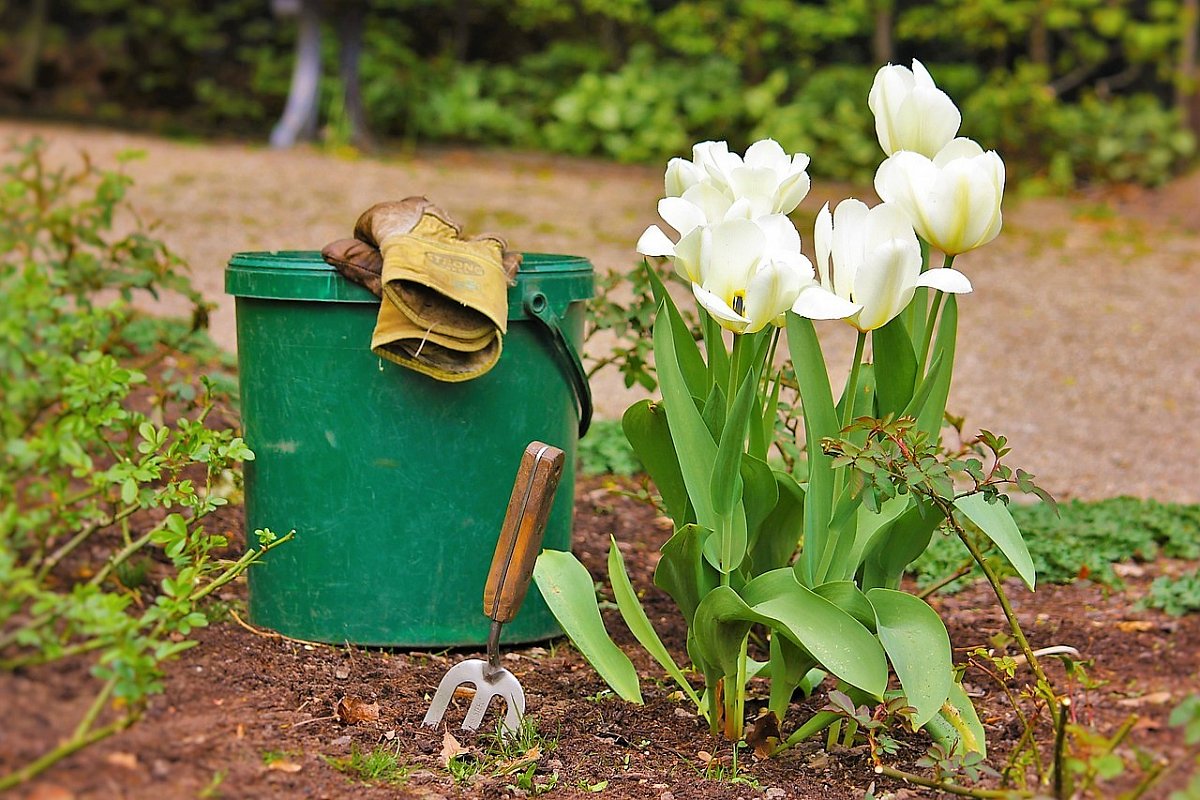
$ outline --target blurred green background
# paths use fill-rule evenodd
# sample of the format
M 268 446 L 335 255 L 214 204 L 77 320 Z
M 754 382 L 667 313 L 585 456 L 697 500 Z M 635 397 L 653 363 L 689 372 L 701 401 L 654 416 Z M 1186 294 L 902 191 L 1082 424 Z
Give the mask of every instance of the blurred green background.
M 1200 123 L 1197 59 L 1197 0 L 830 0 L 824 3 L 777 0 L 381 0 L 368 3 L 359 80 L 368 124 L 377 141 L 416 144 L 470 143 L 598 156 L 631 162 L 660 162 L 702 139 L 726 139 L 737 148 L 766 135 L 813 156 L 812 174 L 827 179 L 869 180 L 879 156 L 866 96 L 878 65 L 921 59 L 964 112 L 964 133 L 1003 153 L 1011 176 L 1056 190 L 1090 182 L 1160 183 L 1193 162 Z M 235 135 L 265 140 L 287 99 L 298 18 L 274 15 L 268 0 L 31 0 L 0 4 L 0 114 L 85 119 L 187 136 Z M 321 134 L 328 143 L 347 138 L 332 22 L 322 41 Z M 326 0 L 326 21 L 340 14 L 338 0 Z

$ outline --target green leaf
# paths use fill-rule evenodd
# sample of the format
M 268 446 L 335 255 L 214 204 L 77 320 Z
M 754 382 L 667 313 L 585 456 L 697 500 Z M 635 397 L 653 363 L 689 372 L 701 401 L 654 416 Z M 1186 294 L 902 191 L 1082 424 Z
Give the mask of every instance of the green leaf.
M 656 327 L 661 316 L 665 310 L 675 345 L 676 357 L 682 376 L 690 391 L 695 397 L 703 397 L 707 392 L 708 382 L 707 369 L 698 345 L 667 289 L 662 282 L 658 273 L 645 262 L 653 295 L 659 307 L 655 322 Z
M 826 582 L 815 587 L 812 590 L 848 613 L 873 633 L 876 629 L 876 617 L 874 609 L 864 594 L 852 580 Z
M 886 532 L 876 538 L 872 547 L 866 554 L 863 576 L 861 583 L 864 588 L 897 588 L 902 574 L 909 564 L 920 556 L 928 546 L 934 532 L 943 519 L 930 505 L 914 504 L 909 507 L 887 528 Z
M 728 352 L 725 348 L 723 329 L 708 313 L 701 309 L 702 324 L 708 358 L 708 366 L 710 383 L 722 386 L 730 386 L 730 360 Z
M 999 501 L 989 503 L 981 494 L 972 494 L 957 499 L 953 506 L 975 525 L 997 546 L 1032 592 L 1035 588 L 1036 572 L 1025 541 L 1006 504 Z
M 700 708 L 700 699 L 662 642 L 641 605 L 629 578 L 615 539 L 610 536 L 610 548 L 608 558 L 608 575 L 618 609 L 624 621 L 637 640 L 677 683 L 695 704 Z
M 676 357 L 675 343 L 669 326 L 660 315 L 654 326 L 654 348 L 658 362 L 657 367 L 670 432 L 686 489 L 700 525 L 711 530 L 718 529 L 709 491 L 712 464 L 716 461 L 717 447 L 698 411 L 682 375 Z
M 690 627 L 697 607 L 703 597 L 720 583 L 720 575 L 703 557 L 705 540 L 712 535 L 711 531 L 692 524 L 681 527 L 660 549 L 661 556 L 654 577 L 655 584 L 668 593 L 676 603 Z
M 628 407 L 622 419 L 622 428 L 634 451 L 662 497 L 668 512 L 678 526 L 689 521 L 690 510 L 686 488 L 671 438 L 665 411 L 662 405 L 653 403 L 649 400 L 641 400 Z
M 802 684 L 816 665 L 815 659 L 784 635 L 773 633 L 770 639 L 768 671 L 770 679 L 769 709 L 775 712 L 778 719 L 784 719 L 792 696 L 797 688 Z
M 941 379 L 941 373 L 945 362 L 942 354 L 935 354 L 931 366 L 924 379 L 920 382 L 909 403 L 903 410 L 901 415 L 914 418 L 918 418 L 933 390 Z
M 769 626 L 782 632 L 810 653 L 822 666 L 841 679 L 879 698 L 886 688 L 888 670 L 883 648 L 873 634 L 852 616 L 828 600 L 798 583 L 792 570 L 785 568 L 766 573 L 748 582 L 742 590 L 742 596 L 758 616 L 769 621 Z
M 839 429 L 826 367 L 818 339 L 811 321 L 789 312 L 787 316 L 788 343 L 799 386 L 804 414 L 809 476 L 805 502 L 805 538 L 804 557 L 795 567 L 803 572 L 805 583 L 813 583 L 821 556 L 825 548 L 832 511 L 834 483 L 830 457 L 822 453 L 819 443 L 822 438 L 836 436 Z
M 937 713 L 946 699 L 953 683 L 953 665 L 950 641 L 943 622 L 936 612 L 924 601 L 907 593 L 875 587 L 867 592 L 866 596 L 875 612 L 878 636 L 893 665 L 909 704 L 915 709 L 914 726 L 923 725 Z
M 714 512 L 719 515 L 727 515 L 732 511 L 735 500 L 741 495 L 742 485 L 740 465 L 743 454 L 750 421 L 750 412 L 757 395 L 757 376 L 752 373 L 747 374 L 735 397 L 733 406 L 725 422 L 718 446 L 716 460 L 711 467 L 711 481 L 710 490 Z
M 596 670 L 614 692 L 627 701 L 639 704 L 643 703 L 636 671 L 628 658 L 613 642 L 606 630 L 598 608 L 592 579 L 586 568 L 569 552 L 545 550 L 539 555 L 534 568 L 534 579 L 547 605 L 565 632 L 584 657 Z
M 918 416 L 918 429 L 927 433 L 930 442 L 935 444 L 939 441 L 952 377 L 956 343 L 957 319 L 957 303 L 955 295 L 949 293 L 945 300 L 931 351 L 934 358 L 940 358 L 943 363 L 936 380 L 932 382 L 928 398 Z
M 947 699 L 938 713 L 923 726 L 934 740 L 943 746 L 947 751 L 960 755 L 975 752 L 986 758 L 987 753 L 985 732 L 973 704 L 959 682 L 953 682 Z
M 872 349 L 875 368 L 875 383 L 879 417 L 899 416 L 912 398 L 917 376 L 916 356 L 910 336 L 901 316 L 897 316 L 885 325 L 872 332 Z
M 782 471 L 772 470 L 777 499 L 768 516 L 758 525 L 750 529 L 747 558 L 750 564 L 749 574 L 757 575 L 789 564 L 799 545 L 804 523 L 804 491 L 791 475 Z M 747 512 L 749 516 L 750 502 L 754 492 L 747 490 Z M 758 479 L 753 480 L 743 475 L 747 488 Z
M 704 357 L 700 352 L 700 348 L 683 317 L 659 275 L 647 263 L 646 268 L 650 281 L 650 290 L 654 295 L 654 300 L 659 303 L 659 315 L 666 310 L 668 324 L 671 324 L 671 334 L 676 344 L 676 355 L 681 373 L 692 394 L 701 398 L 708 390 L 708 369 L 704 364 Z M 654 323 L 658 326 L 658 316 Z

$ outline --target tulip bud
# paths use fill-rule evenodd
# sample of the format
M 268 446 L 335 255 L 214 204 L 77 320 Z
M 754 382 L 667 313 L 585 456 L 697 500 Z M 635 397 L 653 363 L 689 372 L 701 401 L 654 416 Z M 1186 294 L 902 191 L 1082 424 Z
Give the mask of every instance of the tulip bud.
M 931 76 L 919 61 L 914 59 L 912 70 L 900 65 L 888 65 L 877 71 L 867 102 L 875 117 L 877 135 L 882 148 L 888 156 L 903 150 L 916 152 L 930 158 L 955 137 L 961 122 L 961 114 L 948 95 L 936 87 Z

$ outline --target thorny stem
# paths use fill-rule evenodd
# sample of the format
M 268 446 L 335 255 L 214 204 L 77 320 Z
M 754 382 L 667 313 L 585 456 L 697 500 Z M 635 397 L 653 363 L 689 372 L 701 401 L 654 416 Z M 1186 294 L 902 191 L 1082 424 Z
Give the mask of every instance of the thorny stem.
M 1066 735 L 1065 718 L 1070 705 L 1070 698 L 1063 697 L 1056 720 L 1056 733 L 1054 745 L 1054 753 L 1053 788 L 1054 796 L 1060 798 L 1064 796 L 1064 781 L 1063 760 Z
M 1032 792 L 1007 789 L 981 789 L 962 786 L 951 782 L 934 780 L 884 765 L 876 768 L 877 772 L 891 778 L 916 785 L 937 790 L 959 796 L 981 798 L 1027 798 L 1035 796 Z
M 135 503 L 126 507 L 109 519 L 97 521 L 85 527 L 48 557 L 44 560 L 35 577 L 36 582 L 42 582 L 51 571 L 67 556 L 96 531 L 110 526 L 126 519 L 139 510 L 140 506 Z
M 0 792 L 4 791 L 32 779 L 63 759 L 89 746 L 129 727 L 140 718 L 141 711 L 134 711 L 105 726 L 89 731 L 84 735 L 74 737 L 16 771 L 0 777 Z

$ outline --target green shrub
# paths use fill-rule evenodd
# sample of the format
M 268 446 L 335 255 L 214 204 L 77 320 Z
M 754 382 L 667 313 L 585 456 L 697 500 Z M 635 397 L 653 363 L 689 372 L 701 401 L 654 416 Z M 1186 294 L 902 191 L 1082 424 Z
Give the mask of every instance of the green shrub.
M 577 154 L 599 154 L 628 162 L 655 161 L 686 152 L 697 139 L 738 139 L 744 129 L 741 81 L 736 66 L 726 60 L 714 58 L 695 63 L 657 60 L 649 47 L 637 47 L 619 70 L 602 74 L 586 73 L 552 104 L 553 118 L 544 128 L 544 143 L 551 149 Z
M 191 632 L 209 622 L 205 600 L 276 543 L 273 533 L 261 532 L 260 547 L 229 563 L 218 556 L 230 544 L 223 535 L 206 532 L 202 520 L 240 494 L 238 465 L 254 456 L 235 431 L 209 420 L 220 399 L 207 379 L 177 382 L 190 388 L 190 397 L 155 375 L 156 362 L 175 350 L 161 343 L 134 368 L 113 354 L 150 346 L 131 339 L 129 298 L 139 292 L 177 291 L 196 302 L 195 326 L 203 322 L 205 308 L 168 249 L 139 230 L 120 237 L 111 231 L 129 180 L 119 172 L 100 171 L 86 162 L 78 172 L 47 167 L 40 143 L 22 147 L 4 170 L 0 206 L 0 395 L 6 398 L 0 408 L 0 670 L 25 668 L 70 657 L 86 658 L 101 688 L 73 734 L 44 756 L 0 778 L 0 791 L 27 779 L 75 750 L 132 724 L 144 710 L 147 696 L 161 690 L 161 664 L 196 643 Z
M 1096 502 L 1073 501 L 1057 505 L 1061 515 L 1045 504 L 1009 506 L 1024 535 L 1040 582 L 1069 583 L 1080 578 L 1087 578 L 1108 586 L 1116 587 L 1122 585 L 1111 564 L 1132 560 L 1150 561 L 1160 557 L 1194 559 L 1200 556 L 1200 506 L 1164 503 L 1128 497 L 1119 497 Z M 913 566 L 919 584 L 928 585 L 952 573 L 967 557 L 959 541 L 936 535 L 929 548 Z
M 1195 569 L 1176 577 L 1161 576 L 1153 581 L 1146 596 L 1139 603 L 1140 607 L 1160 609 L 1172 616 L 1181 616 L 1185 614 L 1200 611 L 1200 569 Z

